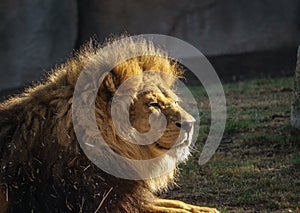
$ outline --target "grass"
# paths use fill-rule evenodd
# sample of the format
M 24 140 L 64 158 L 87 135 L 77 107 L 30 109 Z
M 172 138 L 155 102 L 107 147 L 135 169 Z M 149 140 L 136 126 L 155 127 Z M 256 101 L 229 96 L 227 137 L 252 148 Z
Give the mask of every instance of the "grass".
M 234 83 L 224 85 L 227 103 L 227 122 L 223 138 L 217 151 L 209 162 L 202 166 L 198 165 L 198 160 L 209 130 L 210 118 L 209 104 L 204 90 L 200 87 L 190 87 L 198 103 L 200 109 L 201 123 L 200 131 L 193 155 L 187 163 L 180 166 L 182 172 L 176 187 L 164 196 L 169 198 L 184 200 L 191 203 L 216 207 L 222 212 L 300 212 L 300 133 L 290 127 L 290 107 L 293 79 L 288 77 L 281 79 L 265 79 Z

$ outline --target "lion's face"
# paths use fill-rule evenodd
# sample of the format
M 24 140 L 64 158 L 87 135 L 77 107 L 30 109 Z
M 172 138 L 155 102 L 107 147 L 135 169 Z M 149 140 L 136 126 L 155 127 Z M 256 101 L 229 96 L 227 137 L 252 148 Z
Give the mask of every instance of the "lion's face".
M 130 110 L 130 121 L 132 125 L 138 132 L 143 133 L 149 132 L 151 128 L 149 120 L 154 120 L 154 124 L 152 124 L 152 128 L 154 128 L 156 132 L 161 134 L 161 137 L 148 146 L 154 157 L 159 156 L 167 152 L 175 157 L 179 161 L 186 159 L 189 154 L 189 145 L 190 147 L 193 131 L 193 127 L 195 119 L 180 106 L 180 100 L 174 92 L 161 78 L 156 75 L 151 79 L 144 80 L 140 87 L 140 91 L 145 91 L 138 94 L 131 105 Z M 166 128 L 161 127 L 159 122 L 155 123 L 163 114 L 166 119 Z
M 101 111 L 108 112 L 100 116 L 104 117 L 98 124 L 109 144 L 115 152 L 126 157 L 139 160 L 145 160 L 155 158 L 161 156 L 171 157 L 175 164 L 184 160 L 188 157 L 193 131 L 193 127 L 195 119 L 180 106 L 180 100 L 172 89 L 173 83 L 177 78 L 172 69 L 174 69 L 169 60 L 160 58 L 150 58 L 152 61 L 147 58 L 145 61 L 150 64 L 159 65 L 163 67 L 147 67 L 142 60 L 132 60 L 123 64 L 119 67 L 115 68 L 112 72 L 105 76 L 102 86 L 99 91 L 99 101 L 95 101 Z M 125 101 L 126 97 L 132 97 L 129 104 Z M 135 139 L 136 134 L 139 142 L 135 143 L 130 139 Z M 129 120 L 123 118 L 127 112 Z M 145 67 L 151 71 L 143 71 Z M 112 116 L 112 112 L 115 113 L 115 117 Z M 128 124 L 129 128 L 123 125 Z M 112 111 L 112 106 L 116 106 Z M 115 102 L 114 97 L 117 97 Z

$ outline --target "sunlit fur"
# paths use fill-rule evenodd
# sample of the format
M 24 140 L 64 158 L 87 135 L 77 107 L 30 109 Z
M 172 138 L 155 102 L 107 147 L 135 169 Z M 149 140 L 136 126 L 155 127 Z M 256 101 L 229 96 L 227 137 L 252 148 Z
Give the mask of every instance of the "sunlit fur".
M 183 76 L 182 69 L 178 64 L 170 60 L 164 52 L 145 40 L 134 41 L 129 39 L 125 44 L 121 42 L 113 49 L 103 51 L 112 41 L 108 41 L 104 46 L 94 45 L 87 45 L 71 59 L 54 70 L 45 81 L 27 89 L 24 93 L 15 96 L 0 105 L 0 174 L 3 192 L 0 197 L 0 212 L 94 212 L 97 208 L 98 212 L 173 212 L 168 206 L 180 209 L 185 209 L 189 212 L 200 212 L 201 208 L 175 201 L 168 204 L 160 204 L 156 207 L 157 200 L 152 193 L 166 188 L 173 181 L 175 170 L 161 177 L 140 181 L 126 180 L 114 177 L 102 171 L 90 162 L 80 148 L 73 128 L 72 115 L 73 92 L 78 78 L 84 68 L 92 69 L 113 63 L 125 52 L 139 50 L 148 55 L 131 59 L 116 66 L 104 79 L 97 96 L 95 113 L 98 127 L 103 136 L 111 148 L 118 154 L 135 159 L 148 159 L 165 154 L 167 149 L 175 150 L 162 159 L 161 164 L 170 163 L 176 165 L 181 161 L 185 160 L 189 153 L 187 146 L 180 146 L 172 148 L 175 142 L 172 138 L 185 137 L 180 135 L 180 129 L 173 122 L 180 122 L 180 114 L 188 120 L 193 118 L 175 103 L 176 96 L 170 89 L 175 79 L 163 76 L 145 79 L 138 81 L 129 88 L 133 90 L 133 101 L 130 107 L 130 117 L 133 127 L 141 132 L 150 130 L 147 118 L 152 113 L 157 113 L 155 107 L 147 105 L 155 97 L 169 122 L 165 133 L 156 145 L 141 146 L 132 144 L 119 137 L 112 124 L 110 111 L 112 98 L 118 87 L 127 79 L 135 75 L 149 70 L 164 72 L 176 78 Z M 145 87 L 149 87 L 148 92 L 140 94 L 134 93 Z M 203 208 L 203 212 L 216 212 L 211 209 Z M 161 88 L 157 89 L 159 83 Z M 167 93 L 162 91 L 162 87 Z

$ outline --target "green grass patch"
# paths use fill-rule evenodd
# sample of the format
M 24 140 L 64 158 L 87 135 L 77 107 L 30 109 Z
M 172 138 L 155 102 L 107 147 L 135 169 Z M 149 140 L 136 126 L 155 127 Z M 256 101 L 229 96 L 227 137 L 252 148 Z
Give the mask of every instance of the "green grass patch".
M 206 94 L 202 87 L 191 87 L 191 91 L 196 97 L 200 111 L 201 125 L 198 140 L 194 148 L 193 154 L 189 161 L 179 166 L 182 172 L 177 186 L 165 196 L 171 198 L 184 200 L 191 203 L 216 207 L 223 212 L 280 212 L 299 212 L 300 193 L 300 134 L 291 129 L 290 120 L 290 100 L 293 82 L 293 78 L 284 78 L 280 79 L 262 79 L 228 84 L 224 85 L 227 104 L 227 120 L 224 137 L 217 151 L 209 162 L 202 166 L 197 163 L 210 127 L 210 115 L 209 102 Z

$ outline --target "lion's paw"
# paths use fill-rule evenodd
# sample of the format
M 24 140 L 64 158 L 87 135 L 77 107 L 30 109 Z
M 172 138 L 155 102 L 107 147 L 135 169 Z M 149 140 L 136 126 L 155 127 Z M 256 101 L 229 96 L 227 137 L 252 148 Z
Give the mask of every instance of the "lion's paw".
M 147 210 L 144 212 L 161 213 L 219 213 L 219 211 L 213 208 L 206 207 L 196 206 L 189 204 L 185 203 L 181 201 L 174 200 L 158 199 L 151 205 L 147 205 L 145 210 Z

